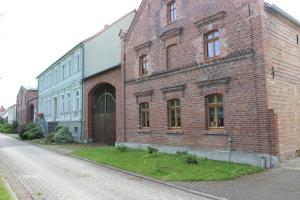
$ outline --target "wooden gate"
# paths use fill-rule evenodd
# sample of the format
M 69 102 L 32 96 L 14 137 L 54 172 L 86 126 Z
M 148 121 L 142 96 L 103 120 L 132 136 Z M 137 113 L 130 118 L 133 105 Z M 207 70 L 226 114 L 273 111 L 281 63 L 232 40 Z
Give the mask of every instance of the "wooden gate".
M 115 98 L 114 89 L 112 88 L 105 88 L 104 91 L 100 89 L 100 93 L 96 93 L 95 96 L 95 104 L 93 108 L 93 139 L 95 143 L 99 143 L 109 145 L 115 145 L 116 137 L 116 102 Z

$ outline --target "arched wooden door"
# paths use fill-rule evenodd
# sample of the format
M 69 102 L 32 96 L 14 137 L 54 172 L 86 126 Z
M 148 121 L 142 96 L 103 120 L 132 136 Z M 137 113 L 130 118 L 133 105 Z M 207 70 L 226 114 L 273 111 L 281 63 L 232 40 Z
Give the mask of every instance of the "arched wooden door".
M 34 109 L 35 111 L 34 106 L 32 103 L 29 107 L 29 120 L 30 122 L 34 122 Z
M 100 143 L 108 145 L 115 145 L 116 137 L 116 107 L 115 92 L 115 88 L 108 84 L 104 84 L 106 85 L 103 85 L 95 91 L 94 96 L 95 102 L 93 108 L 93 141 L 96 143 Z

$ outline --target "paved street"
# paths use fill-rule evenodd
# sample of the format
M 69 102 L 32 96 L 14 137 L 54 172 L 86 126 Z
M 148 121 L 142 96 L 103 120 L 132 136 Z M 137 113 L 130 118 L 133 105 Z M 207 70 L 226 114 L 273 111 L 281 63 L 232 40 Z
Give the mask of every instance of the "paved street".
M 21 200 L 30 199 L 65 200 L 150 200 L 195 200 L 208 200 L 206 198 L 188 193 L 156 183 L 124 174 L 83 161 L 40 148 L 36 146 L 25 143 L 4 135 L 0 135 L 0 168 L 7 178 L 16 194 Z
M 298 158 L 293 160 L 285 162 L 278 168 L 270 170 L 266 170 L 265 172 L 249 176 L 245 176 L 234 180 L 221 182 L 204 182 L 182 183 L 176 183 L 177 185 L 185 187 L 191 189 L 200 191 L 219 196 L 232 200 L 300 200 L 300 158 Z

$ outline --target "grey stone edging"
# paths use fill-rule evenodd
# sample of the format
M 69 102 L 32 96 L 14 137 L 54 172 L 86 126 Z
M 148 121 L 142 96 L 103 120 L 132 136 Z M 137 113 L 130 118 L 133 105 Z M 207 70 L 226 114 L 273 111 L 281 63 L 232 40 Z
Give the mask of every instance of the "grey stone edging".
M 11 198 L 13 199 L 11 200 L 19 200 L 14 192 L 11 187 L 10 184 L 9 184 L 7 179 L 6 179 L 3 175 L 2 180 L 5 186 L 8 191 L 8 193 L 9 193 Z
M 145 176 L 135 173 L 131 172 L 121 169 L 117 168 L 107 165 L 99 163 L 95 161 L 89 160 L 85 158 L 84 158 L 60 151 L 59 150 L 50 148 L 44 145 L 42 145 L 30 142 L 31 141 L 23 141 L 29 143 L 35 146 L 42 147 L 40 148 L 46 149 L 53 152 L 63 155 L 73 158 L 81 160 L 99 166 L 112 170 L 122 173 L 149 181 L 163 185 L 169 187 L 179 190 L 196 195 L 214 200 L 227 200 L 229 199 L 219 197 L 212 195 L 200 192 L 190 189 L 185 188 L 185 187 L 178 186 L 174 184 L 162 181 Z

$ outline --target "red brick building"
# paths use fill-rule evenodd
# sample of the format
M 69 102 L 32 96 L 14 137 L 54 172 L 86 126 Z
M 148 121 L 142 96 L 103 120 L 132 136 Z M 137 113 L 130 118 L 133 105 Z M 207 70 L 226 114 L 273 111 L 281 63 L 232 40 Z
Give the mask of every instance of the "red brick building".
M 83 78 L 84 98 L 84 121 L 84 142 L 89 142 L 100 143 L 110 145 L 114 145 L 116 141 L 121 141 L 122 139 L 121 115 L 122 111 L 122 103 L 124 98 L 123 91 L 123 83 L 121 67 L 121 47 L 122 43 L 119 36 L 123 31 L 128 29 L 137 11 L 134 10 L 125 15 L 111 24 L 106 26 L 100 32 L 84 41 L 84 79 Z
M 17 109 L 16 107 L 18 126 L 19 124 L 19 130 L 24 127 L 24 125 L 30 122 L 34 122 L 36 118 L 37 102 L 37 98 L 38 92 L 37 94 L 37 90 L 38 89 L 21 86 L 17 96 L 17 104 L 16 102 Z
M 153 145 L 167 152 L 175 152 L 179 150 L 188 150 L 200 156 L 221 160 L 229 160 L 236 162 L 255 164 L 260 164 L 271 167 L 278 163 L 278 158 L 286 158 L 294 155 L 300 148 L 300 48 L 299 40 L 300 30 L 300 23 L 286 13 L 275 6 L 267 4 L 262 0 L 161 0 L 143 0 L 130 28 L 124 40 L 124 52 L 122 69 L 125 80 L 122 124 L 123 136 L 119 141 L 133 147 L 145 147 Z

